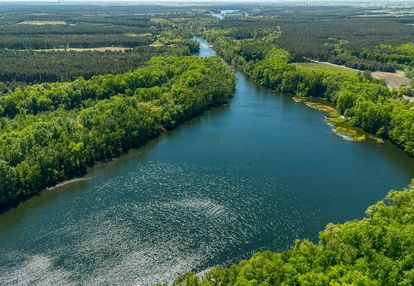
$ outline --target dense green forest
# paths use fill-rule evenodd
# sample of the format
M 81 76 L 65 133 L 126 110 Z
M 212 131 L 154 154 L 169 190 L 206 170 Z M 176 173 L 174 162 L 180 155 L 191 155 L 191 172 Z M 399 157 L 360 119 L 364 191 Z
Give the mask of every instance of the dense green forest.
M 54 6 L 43 5 L 33 7 L 23 5 L 14 7 L 11 12 L 5 4 L 0 9 L 1 16 L 0 23 L 0 81 L 7 85 L 44 82 L 68 81 L 73 80 L 80 76 L 87 78 L 96 75 L 111 73 L 121 73 L 133 70 L 141 66 L 153 56 L 162 55 L 189 55 L 197 50 L 198 46 L 190 39 L 191 33 L 186 30 L 176 30 L 174 26 L 164 24 L 168 21 L 177 18 L 186 19 L 195 14 L 191 10 L 178 8 L 173 10 L 155 6 L 143 9 L 112 6 L 111 9 L 104 7 L 100 10 L 93 6 L 83 6 L 76 10 L 70 7 L 65 11 L 60 5 Z M 202 11 L 197 14 L 203 15 Z
M 12 82 L 25 83 L 52 82 L 73 80 L 80 76 L 88 79 L 95 75 L 111 73 L 114 74 L 121 73 L 133 70 L 145 64 L 152 56 L 167 55 L 189 55 L 191 52 L 189 48 L 184 45 L 173 47 L 163 46 L 157 47 L 141 46 L 130 50 L 120 51 L 60 51 L 38 51 L 26 50 L 22 51 L 8 50 L 0 50 L 0 61 L 3 63 L 0 66 L 0 77 L 4 83 L 8 83 Z M 27 65 L 28 61 L 32 64 Z
M 368 208 L 365 219 L 358 221 L 352 221 L 342 224 L 330 224 L 319 235 L 319 242 L 315 244 L 308 240 L 296 241 L 293 247 L 282 252 L 259 252 L 249 259 L 227 267 L 221 267 L 215 268 L 199 278 L 192 273 L 187 274 L 177 278 L 173 285 L 186 285 L 190 286 L 205 285 L 319 285 L 357 285 L 366 286 L 395 285 L 403 286 L 414 285 L 414 207 L 414 188 L 410 187 L 402 191 L 391 191 L 384 200 Z
M 400 67 L 395 61 L 379 60 L 375 57 L 366 57 L 365 52 L 382 45 L 398 45 L 411 42 L 414 35 L 414 30 L 412 25 L 413 19 L 409 16 L 395 14 L 394 16 L 379 13 L 373 8 L 347 6 L 339 7 L 317 6 L 311 7 L 279 6 L 245 10 L 237 14 L 228 17 L 217 23 L 212 23 L 209 27 L 228 30 L 232 36 L 238 39 L 247 38 L 250 34 L 265 30 L 281 31 L 280 37 L 274 39 L 273 43 L 288 50 L 294 60 L 299 61 L 306 57 L 345 65 L 349 67 L 373 71 L 377 70 L 392 71 Z M 341 52 L 336 49 L 336 41 L 341 42 Z
M 209 107 L 223 104 L 232 96 L 235 82 L 234 75 L 219 58 L 200 59 L 193 57 L 155 57 L 144 67 L 128 73 L 113 75 L 109 74 L 95 77 L 89 80 L 81 78 L 71 82 L 66 82 L 30 85 L 2 95 L 0 101 L 0 209 L 3 210 L 61 181 L 85 174 L 87 168 L 97 162 L 110 159 L 119 155 L 131 148 L 139 146 L 158 135 L 165 129 L 172 129 L 178 124 L 198 114 Z
M 78 76 L 88 77 L 92 75 L 123 72 L 136 68 L 140 64 L 131 64 L 130 58 L 134 58 L 133 62 L 145 62 L 146 55 L 161 52 L 156 48 L 167 32 L 171 40 L 179 38 L 188 39 L 189 35 L 202 29 L 218 28 L 227 30 L 231 36 L 237 39 L 244 39 L 252 36 L 271 35 L 272 42 L 288 50 L 295 60 L 303 60 L 307 57 L 331 62 L 365 70 L 393 71 L 407 67 L 394 57 L 380 58 L 374 54 L 366 55 L 370 51 L 383 45 L 398 45 L 410 42 L 414 34 L 409 17 L 391 17 L 385 16 L 370 17 L 374 12 L 367 8 L 346 6 L 339 9 L 317 6 L 304 10 L 300 7 L 289 6 L 258 8 L 247 5 L 238 6 L 239 12 L 220 21 L 210 16 L 210 10 L 216 11 L 217 7 L 165 7 L 161 6 L 131 7 L 114 6 L 108 7 L 82 6 L 77 10 L 69 7 L 67 11 L 59 6 L 19 6 L 12 9 L 5 5 L 0 10 L 3 16 L 0 20 L 0 60 L 8 63 L 0 66 L 4 71 L 0 73 L 0 81 L 4 82 L 15 81 L 38 82 L 64 80 L 71 80 Z M 39 54 L 38 50 L 62 49 L 73 48 L 84 49 L 102 47 L 117 47 L 132 48 L 144 53 L 142 60 L 138 60 L 139 55 L 131 53 L 131 57 L 113 53 L 105 55 L 94 53 L 87 55 L 76 55 L 72 52 L 60 51 L 61 55 L 49 54 Z M 25 63 L 29 53 L 33 54 L 34 61 L 29 67 Z M 188 42 L 177 43 L 184 49 L 192 47 Z M 46 65 L 51 65 L 47 76 L 44 71 Z M 62 76 L 62 69 L 68 70 L 67 75 Z M 230 4 L 222 8 L 235 9 Z M 165 47 L 171 45 L 162 43 Z M 102 67 L 98 63 L 102 61 Z
M 142 45 L 150 45 L 156 38 L 151 36 L 134 36 L 113 34 L 115 35 L 107 34 L 99 34 L 99 36 L 95 35 L 55 35 L 51 38 L 49 35 L 37 36 L 32 36 L 26 35 L 15 37 L 17 36 L 0 36 L 0 49 L 45 49 L 68 48 L 89 48 L 111 46 L 136 47 Z

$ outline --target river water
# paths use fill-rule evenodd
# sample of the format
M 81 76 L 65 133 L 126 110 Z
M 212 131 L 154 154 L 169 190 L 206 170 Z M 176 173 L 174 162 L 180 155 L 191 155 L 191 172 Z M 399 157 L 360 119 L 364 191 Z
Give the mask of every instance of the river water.
M 45 192 L 0 216 L 0 284 L 105 285 L 150 285 L 158 281 L 171 281 L 177 274 L 191 270 L 203 271 L 215 265 L 227 264 L 247 257 L 259 250 L 280 250 L 291 246 L 294 239 L 309 238 L 316 241 L 317 234 L 329 222 L 340 222 L 363 217 L 366 208 L 382 198 L 390 188 L 400 188 L 406 186 L 414 175 L 414 163 L 401 150 L 389 143 L 379 144 L 372 142 L 359 143 L 346 141 L 332 132 L 330 127 L 323 122 L 324 114 L 293 101 L 288 97 L 258 87 L 238 72 L 236 92 L 229 105 L 214 109 L 151 142 L 146 146 L 109 163 L 97 165 L 85 178 Z M 200 56 L 214 56 L 214 51 L 204 40 L 197 38 L 201 44 Z

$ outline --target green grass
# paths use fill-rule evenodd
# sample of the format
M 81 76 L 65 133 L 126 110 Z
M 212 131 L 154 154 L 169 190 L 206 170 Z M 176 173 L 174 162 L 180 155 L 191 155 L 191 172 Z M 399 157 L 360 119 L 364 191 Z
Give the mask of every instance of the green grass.
M 294 63 L 295 66 L 301 69 L 308 70 L 320 71 L 344 73 L 354 75 L 358 73 L 358 71 L 349 68 L 322 62 L 305 62 L 301 63 Z
M 65 21 L 53 20 L 28 20 L 19 23 L 17 24 L 24 25 L 65 25 L 66 23 Z
M 150 45 L 150 46 L 155 47 L 161 47 L 165 45 L 158 39 L 159 40 L 157 40 Z

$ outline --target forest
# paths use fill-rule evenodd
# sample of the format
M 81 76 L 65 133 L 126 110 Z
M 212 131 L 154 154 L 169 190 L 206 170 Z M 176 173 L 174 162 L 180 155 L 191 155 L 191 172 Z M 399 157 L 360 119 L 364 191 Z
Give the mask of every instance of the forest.
M 227 17 L 218 23 L 212 24 L 210 28 L 217 28 L 230 30 L 233 36 L 239 39 L 245 34 L 270 29 L 274 31 L 281 31 L 280 37 L 274 39 L 273 43 L 288 50 L 294 60 L 299 61 L 309 58 L 341 64 L 354 68 L 373 71 L 378 70 L 393 71 L 400 66 L 395 61 L 379 60 L 374 57 L 367 57 L 363 52 L 385 45 L 399 45 L 411 42 L 414 32 L 411 25 L 412 17 L 403 15 L 396 17 L 390 17 L 386 15 L 374 15 L 374 8 L 355 7 L 351 6 L 337 7 L 308 7 L 304 11 L 303 7 L 285 6 L 271 8 L 242 11 L 238 14 Z M 336 49 L 339 41 L 341 50 Z
M 123 51 L 110 50 L 102 51 L 95 51 L 91 50 L 87 51 L 37 51 L 25 50 L 21 51 L 9 50 L 0 50 L 0 60 L 3 64 L 0 67 L 0 77 L 6 85 L 12 85 L 16 83 L 23 85 L 27 83 L 53 82 L 73 80 L 80 76 L 88 79 L 95 75 L 111 73 L 114 74 L 130 71 L 142 66 L 152 57 L 162 55 L 190 55 L 190 50 L 186 45 L 171 47 L 164 46 L 156 47 L 143 46 Z M 29 60 L 32 65 L 26 65 Z
M 143 67 L 127 73 L 96 76 L 89 80 L 79 78 L 71 82 L 48 83 L 31 85 L 17 88 L 0 96 L 0 205 L 2 211 L 62 181 L 86 174 L 87 168 L 98 162 L 116 157 L 130 149 L 141 145 L 160 134 L 164 130 L 172 129 L 179 124 L 197 115 L 208 108 L 226 103 L 233 94 L 235 78 L 231 71 L 217 58 L 200 59 L 193 57 L 154 57 Z
M 32 83 L 66 81 L 74 80 L 80 76 L 88 79 L 95 75 L 111 73 L 115 74 L 131 71 L 145 64 L 151 57 L 161 55 L 175 55 L 179 56 L 188 55 L 197 51 L 197 44 L 190 40 L 189 32 L 174 31 L 171 26 L 165 25 L 165 21 L 179 16 L 183 18 L 188 17 L 194 13 L 187 9 L 183 11 L 179 8 L 175 11 L 161 7 L 144 8 L 145 14 L 141 8 L 127 8 L 120 6 L 99 9 L 95 6 L 83 6 L 78 9 L 69 6 L 67 11 L 58 5 L 49 5 L 30 7 L 25 5 L 14 7 L 10 10 L 5 6 L 0 7 L 0 11 L 3 15 L 0 20 L 0 82 L 10 87 Z M 42 12 L 37 14 L 39 8 Z

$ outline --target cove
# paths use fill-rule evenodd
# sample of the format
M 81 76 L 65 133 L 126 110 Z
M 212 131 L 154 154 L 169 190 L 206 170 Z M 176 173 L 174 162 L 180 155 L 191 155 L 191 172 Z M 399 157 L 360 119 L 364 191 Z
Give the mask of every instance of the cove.
M 318 232 L 329 222 L 337 223 L 363 217 L 368 206 L 383 198 L 389 189 L 405 187 L 414 175 L 414 162 L 395 146 L 389 143 L 379 144 L 372 142 L 349 142 L 334 134 L 323 120 L 325 114 L 309 108 L 301 103 L 296 103 L 289 97 L 258 87 L 239 72 L 235 95 L 229 105 L 214 109 L 147 144 L 112 162 L 98 165 L 84 178 L 45 192 L 0 216 L 0 284 L 21 284 L 38 283 L 58 285 L 151 285 L 159 281 L 171 281 L 177 274 L 191 270 L 204 271 L 216 265 L 224 265 L 248 257 L 254 252 L 262 250 L 280 250 L 291 246 L 294 240 L 306 238 L 316 240 Z M 214 50 L 202 38 L 196 38 L 201 44 L 200 56 L 214 56 Z

